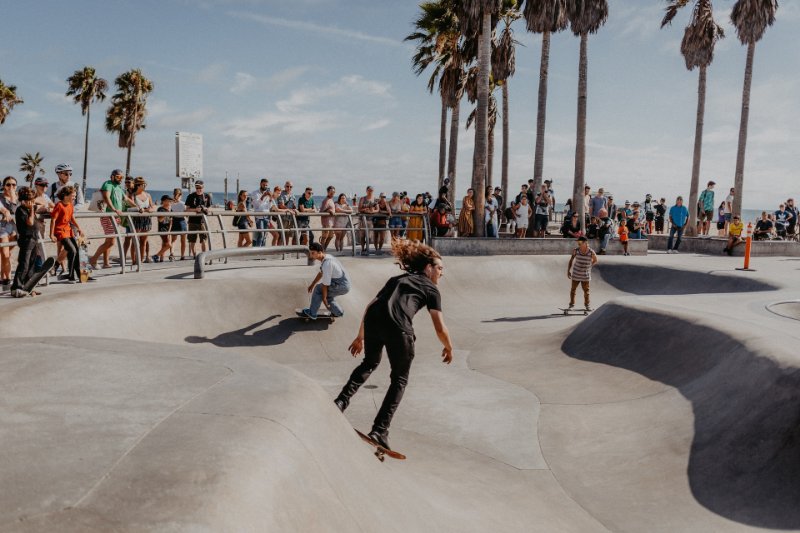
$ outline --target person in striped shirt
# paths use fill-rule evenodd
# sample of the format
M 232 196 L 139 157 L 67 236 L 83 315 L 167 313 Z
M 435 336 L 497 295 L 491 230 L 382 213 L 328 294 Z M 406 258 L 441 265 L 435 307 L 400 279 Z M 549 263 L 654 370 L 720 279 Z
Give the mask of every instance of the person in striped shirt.
M 588 240 L 584 235 L 577 238 L 578 247 L 572 253 L 567 269 L 567 276 L 571 281 L 569 309 L 573 309 L 575 303 L 576 292 L 579 284 L 583 288 L 585 310 L 590 310 L 590 288 L 591 272 L 593 265 L 597 263 L 597 257 L 594 251 L 588 246 Z

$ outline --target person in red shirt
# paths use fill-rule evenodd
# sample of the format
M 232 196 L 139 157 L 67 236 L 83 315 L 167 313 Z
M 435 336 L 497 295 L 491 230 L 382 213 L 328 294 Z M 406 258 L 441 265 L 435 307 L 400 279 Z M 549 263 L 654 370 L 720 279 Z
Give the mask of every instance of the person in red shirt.
M 67 254 L 67 261 L 68 267 L 67 274 L 69 283 L 75 283 L 80 282 L 80 266 L 78 258 L 78 245 L 73 231 L 73 227 L 77 230 L 79 235 L 83 236 L 83 232 L 74 216 L 74 207 L 75 189 L 71 186 L 65 186 L 56 193 L 60 201 L 55 205 L 51 214 L 50 237 L 52 241 L 60 243 Z

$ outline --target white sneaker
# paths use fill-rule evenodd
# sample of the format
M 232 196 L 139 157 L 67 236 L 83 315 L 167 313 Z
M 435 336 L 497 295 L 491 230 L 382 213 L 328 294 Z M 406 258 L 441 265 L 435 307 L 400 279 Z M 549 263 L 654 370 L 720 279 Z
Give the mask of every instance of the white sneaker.
M 672 250 L 671 249 L 667 249 L 666 252 L 667 254 L 671 254 L 672 252 Z
M 671 251 L 673 252 L 671 253 L 677 254 L 681 253 L 676 249 Z

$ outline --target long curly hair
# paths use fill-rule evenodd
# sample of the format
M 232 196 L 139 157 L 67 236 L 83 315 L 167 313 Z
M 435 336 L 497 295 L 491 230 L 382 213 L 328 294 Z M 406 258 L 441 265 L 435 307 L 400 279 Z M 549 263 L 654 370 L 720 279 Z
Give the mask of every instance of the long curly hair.
M 417 241 L 401 240 L 396 240 L 392 245 L 392 253 L 397 260 L 397 263 L 402 270 L 412 273 L 422 273 L 427 265 L 432 264 L 438 259 L 441 260 L 440 254 L 431 247 Z

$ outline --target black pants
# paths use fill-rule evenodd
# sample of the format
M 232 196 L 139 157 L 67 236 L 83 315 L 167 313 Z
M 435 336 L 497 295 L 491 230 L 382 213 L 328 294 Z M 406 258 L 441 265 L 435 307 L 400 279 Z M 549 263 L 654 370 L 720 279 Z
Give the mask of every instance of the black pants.
M 11 290 L 22 289 L 35 272 L 35 260 L 37 256 L 37 241 L 29 238 L 27 239 L 20 239 L 17 243 L 19 248 L 18 263 L 13 282 L 11 286 Z
M 75 281 L 80 280 L 80 269 L 78 247 L 76 240 L 72 236 L 61 240 L 60 242 L 67 254 L 67 263 L 68 267 L 66 272 L 69 276 L 69 279 Z
M 367 321 L 365 328 L 364 360 L 352 373 L 348 381 L 343 388 L 338 398 L 347 403 L 350 399 L 366 381 L 381 362 L 382 351 L 385 346 L 391 369 L 390 378 L 391 382 L 380 408 L 375 418 L 372 430 L 381 434 L 387 434 L 394 414 L 401 400 L 407 383 L 411 364 L 414 357 L 414 336 L 397 330 L 391 331 L 383 331 L 376 327 L 371 327 Z

